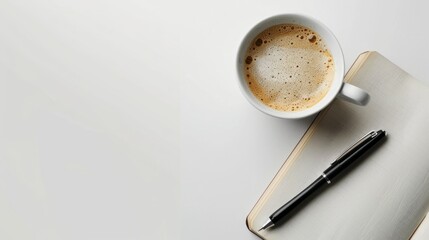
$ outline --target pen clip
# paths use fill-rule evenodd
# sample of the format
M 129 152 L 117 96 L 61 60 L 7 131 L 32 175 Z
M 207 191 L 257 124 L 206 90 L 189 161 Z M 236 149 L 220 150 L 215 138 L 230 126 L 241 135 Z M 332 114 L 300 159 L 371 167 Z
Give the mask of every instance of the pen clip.
M 354 144 L 347 149 L 344 153 L 339 156 L 336 160 L 331 163 L 331 166 L 336 164 L 340 163 L 342 158 L 347 155 L 351 152 L 356 148 L 364 143 L 368 140 L 374 138 L 378 134 L 375 130 L 371 131 L 367 134 L 365 135 L 359 140 Z

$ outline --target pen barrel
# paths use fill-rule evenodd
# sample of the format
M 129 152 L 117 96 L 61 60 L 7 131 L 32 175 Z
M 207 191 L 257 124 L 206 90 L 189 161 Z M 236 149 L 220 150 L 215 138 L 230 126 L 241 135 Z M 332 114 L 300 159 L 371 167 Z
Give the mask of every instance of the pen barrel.
M 297 195 L 288 202 L 281 207 L 270 216 L 271 221 L 275 224 L 277 223 L 283 218 L 287 215 L 293 210 L 295 209 L 301 204 L 317 190 L 327 183 L 325 179 L 321 176 L 318 178 L 311 184 Z
M 366 152 L 370 149 L 385 136 L 385 132 L 380 130 L 376 136 L 358 149 L 349 155 L 347 158 L 340 162 L 334 165 L 331 165 L 328 169 L 323 172 L 325 174 L 326 178 L 330 180 L 331 181 L 339 174 L 345 169 L 355 162 Z

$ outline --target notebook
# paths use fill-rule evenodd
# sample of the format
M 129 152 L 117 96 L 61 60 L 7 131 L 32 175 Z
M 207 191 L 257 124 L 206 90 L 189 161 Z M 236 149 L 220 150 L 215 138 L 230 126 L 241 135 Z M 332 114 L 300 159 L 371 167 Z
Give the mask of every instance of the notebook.
M 346 81 L 364 89 L 370 93 L 371 99 L 367 106 L 363 107 L 336 99 L 331 105 L 317 116 L 246 218 L 248 229 L 261 238 L 268 240 L 293 239 L 343 240 L 371 239 L 382 240 L 408 239 L 417 240 L 429 239 L 429 217 L 424 220 L 429 208 L 429 107 L 429 87 L 411 76 L 377 52 L 366 52 L 360 55 L 346 75 Z M 368 132 L 380 129 L 386 130 L 388 136 L 376 149 L 370 152 L 349 172 L 322 191 L 279 227 L 258 232 L 271 214 L 312 182 L 347 148 Z

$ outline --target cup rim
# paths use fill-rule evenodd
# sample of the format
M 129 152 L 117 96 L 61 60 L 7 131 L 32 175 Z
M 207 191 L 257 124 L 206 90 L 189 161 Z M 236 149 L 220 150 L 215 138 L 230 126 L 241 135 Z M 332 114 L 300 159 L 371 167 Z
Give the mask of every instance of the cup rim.
M 343 51 L 337 39 L 330 29 L 324 24 L 318 20 L 305 14 L 291 13 L 285 13 L 271 16 L 260 21 L 249 30 L 241 41 L 238 49 L 236 61 L 236 68 L 241 92 L 250 103 L 257 109 L 262 112 L 272 116 L 284 119 L 297 119 L 307 117 L 317 113 L 329 105 L 335 98 L 343 85 L 344 81 L 343 81 L 345 73 L 345 63 Z M 312 22 L 317 25 L 327 33 L 332 41 L 331 41 L 338 52 L 336 57 L 333 56 L 336 70 L 334 78 L 328 93 L 317 103 L 310 108 L 305 110 L 292 112 L 276 110 L 258 101 L 248 87 L 244 78 L 243 67 L 242 63 L 243 59 L 242 58 L 243 52 L 247 51 L 248 44 L 244 44 L 255 34 L 254 32 L 263 25 L 271 21 L 282 18 L 303 19 Z M 263 29 L 265 29 L 270 26 L 274 26 L 282 23 L 274 23 Z M 286 21 L 283 23 L 295 23 L 291 21 Z M 332 45 L 329 49 L 332 55 Z

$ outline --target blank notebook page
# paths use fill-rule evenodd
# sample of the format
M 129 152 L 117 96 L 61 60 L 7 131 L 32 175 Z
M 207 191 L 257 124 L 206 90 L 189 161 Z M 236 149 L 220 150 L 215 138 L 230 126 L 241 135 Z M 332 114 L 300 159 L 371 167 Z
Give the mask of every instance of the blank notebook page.
M 299 143 L 248 217 L 248 226 L 254 233 L 264 224 L 272 213 L 310 184 L 346 149 L 371 130 L 385 129 L 388 136 L 373 150 L 364 155 L 363 159 L 344 175 L 340 177 L 315 197 L 305 206 L 279 227 L 259 232 L 260 237 L 270 240 L 291 239 L 346 240 L 377 239 L 409 239 L 428 211 L 429 203 L 429 136 L 428 132 L 429 106 L 429 88 L 412 77 L 376 52 L 370 52 L 362 55 L 349 72 L 348 79 L 351 83 L 368 91 L 372 98 L 366 107 L 358 106 L 336 99 L 330 107 L 319 115 Z

